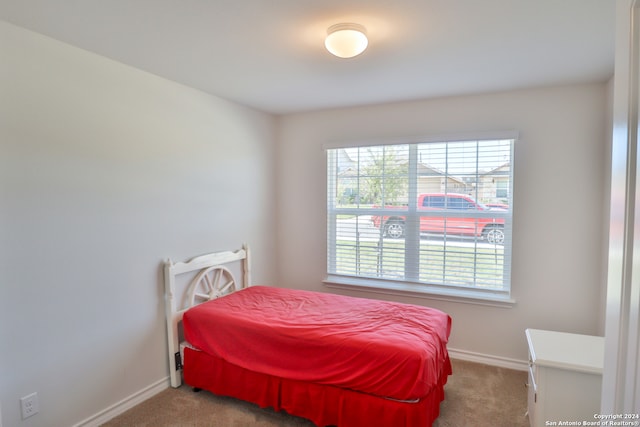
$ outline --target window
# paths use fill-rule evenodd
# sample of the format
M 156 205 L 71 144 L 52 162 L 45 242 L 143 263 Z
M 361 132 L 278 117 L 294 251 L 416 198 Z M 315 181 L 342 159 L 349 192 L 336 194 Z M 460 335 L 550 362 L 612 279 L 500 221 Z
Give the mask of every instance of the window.
M 328 274 L 327 283 L 351 286 L 362 286 L 390 291 L 409 292 L 487 300 L 506 301 L 510 299 L 513 157 L 515 137 L 449 141 L 434 141 L 389 145 L 364 145 L 327 149 Z

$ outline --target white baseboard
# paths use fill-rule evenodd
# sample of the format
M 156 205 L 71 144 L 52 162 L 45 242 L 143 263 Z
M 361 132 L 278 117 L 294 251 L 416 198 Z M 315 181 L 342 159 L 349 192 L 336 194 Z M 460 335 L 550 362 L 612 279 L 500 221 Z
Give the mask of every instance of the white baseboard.
M 451 358 L 461 360 L 479 363 L 494 366 L 522 371 L 528 371 L 528 362 L 521 360 L 502 357 L 478 353 L 462 350 L 453 349 L 449 348 L 448 351 Z
M 159 393 L 169 387 L 169 377 L 166 377 L 137 392 L 115 404 L 88 418 L 73 426 L 74 427 L 97 427 L 106 422 Z

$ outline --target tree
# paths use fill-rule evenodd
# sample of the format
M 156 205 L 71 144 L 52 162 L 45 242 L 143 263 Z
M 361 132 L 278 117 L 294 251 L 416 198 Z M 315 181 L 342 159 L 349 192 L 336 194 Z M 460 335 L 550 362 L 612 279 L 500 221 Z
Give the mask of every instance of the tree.
M 380 146 L 380 147 L 368 147 L 365 164 L 361 169 L 360 178 L 360 194 L 362 203 L 370 203 L 381 206 L 403 204 L 403 198 L 405 205 L 408 191 L 408 163 L 402 159 L 403 153 L 397 151 L 397 147 Z

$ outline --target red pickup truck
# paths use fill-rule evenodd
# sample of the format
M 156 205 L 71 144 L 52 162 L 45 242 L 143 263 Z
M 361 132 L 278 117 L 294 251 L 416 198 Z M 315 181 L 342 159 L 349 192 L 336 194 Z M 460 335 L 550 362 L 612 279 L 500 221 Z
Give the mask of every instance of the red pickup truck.
M 417 207 L 419 211 L 430 212 L 430 216 L 420 217 L 420 233 L 429 233 L 450 234 L 482 237 L 489 243 L 495 243 L 500 244 L 504 243 L 504 217 L 494 218 L 490 217 L 464 216 L 441 216 L 432 214 L 442 210 L 453 211 L 507 211 L 500 208 L 491 208 L 477 202 L 468 195 L 452 193 L 429 193 L 419 195 Z M 373 225 L 377 228 L 383 227 L 383 233 L 385 237 L 400 238 L 405 235 L 405 217 L 398 215 L 390 215 L 388 216 L 372 216 Z M 387 206 L 387 208 L 404 209 L 400 207 Z

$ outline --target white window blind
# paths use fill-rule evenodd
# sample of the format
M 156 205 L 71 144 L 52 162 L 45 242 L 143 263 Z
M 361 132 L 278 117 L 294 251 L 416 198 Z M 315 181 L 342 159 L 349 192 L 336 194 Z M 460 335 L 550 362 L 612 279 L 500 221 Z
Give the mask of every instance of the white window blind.
M 346 280 L 350 283 L 364 283 L 368 280 L 375 280 L 377 286 L 414 291 L 473 295 L 485 298 L 503 299 L 510 295 L 511 249 L 514 138 L 504 139 L 469 140 L 332 148 L 327 150 L 328 178 L 327 186 L 328 224 L 328 275 L 333 280 Z

